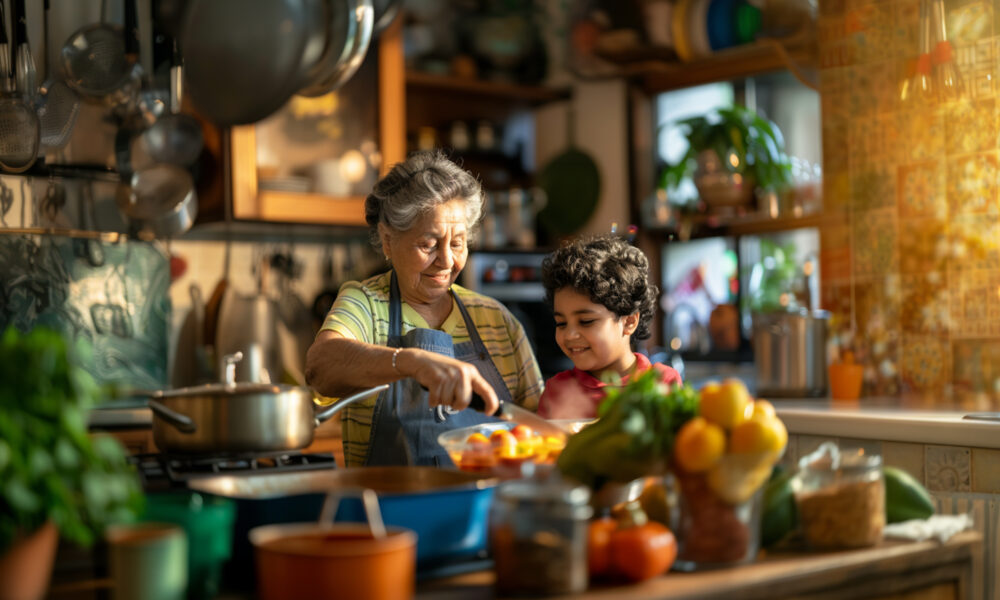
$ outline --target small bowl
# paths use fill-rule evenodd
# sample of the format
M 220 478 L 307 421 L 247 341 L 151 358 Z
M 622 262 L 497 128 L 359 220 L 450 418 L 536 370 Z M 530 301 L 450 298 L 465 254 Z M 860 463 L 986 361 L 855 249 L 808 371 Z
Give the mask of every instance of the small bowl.
M 498 430 L 512 431 L 516 424 L 507 422 L 496 422 L 456 429 L 438 435 L 438 443 L 447 451 L 455 466 L 464 471 L 491 474 L 506 478 L 521 476 L 525 465 L 545 465 L 554 463 L 565 444 L 565 439 L 557 440 L 536 435 L 535 439 L 541 442 L 534 442 L 542 446 L 527 456 L 501 456 L 493 446 L 468 442 L 469 437 L 478 432 L 488 439 Z M 552 420 L 553 423 L 561 426 L 569 432 L 576 433 L 594 420 Z

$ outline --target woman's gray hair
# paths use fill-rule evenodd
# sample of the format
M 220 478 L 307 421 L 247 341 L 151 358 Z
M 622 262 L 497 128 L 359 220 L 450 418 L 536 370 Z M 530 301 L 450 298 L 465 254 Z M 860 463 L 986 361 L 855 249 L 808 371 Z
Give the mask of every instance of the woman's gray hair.
M 481 185 L 473 175 L 450 160 L 439 150 L 427 150 L 413 153 L 403 162 L 395 164 L 389 172 L 375 184 L 365 203 L 365 217 L 370 229 L 371 242 L 378 248 L 382 246 L 378 226 L 380 222 L 397 231 L 406 231 L 413 227 L 419 218 L 439 205 L 457 199 L 465 201 L 466 222 L 471 240 L 481 216 L 484 199 Z

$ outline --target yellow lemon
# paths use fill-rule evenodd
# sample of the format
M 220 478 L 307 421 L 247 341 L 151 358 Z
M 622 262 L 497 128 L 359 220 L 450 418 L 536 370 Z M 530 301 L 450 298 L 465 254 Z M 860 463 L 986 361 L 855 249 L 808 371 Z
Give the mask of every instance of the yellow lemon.
M 753 410 L 750 418 L 776 418 L 776 412 L 774 406 L 769 401 L 762 399 L 757 399 L 753 404 Z
M 731 453 L 781 452 L 787 442 L 787 430 L 781 421 L 776 417 L 769 418 L 765 417 L 754 417 L 736 425 L 730 434 L 729 447 Z
M 749 418 L 753 410 L 752 399 L 743 382 L 737 379 L 727 379 L 721 384 L 715 385 L 709 384 L 703 388 L 700 396 L 699 409 L 700 415 L 709 421 L 726 429 L 730 429 Z
M 694 473 L 704 471 L 712 467 L 725 452 L 726 439 L 724 431 L 718 426 L 700 417 L 696 417 L 684 424 L 677 434 L 674 447 L 674 455 L 678 464 L 686 471 Z

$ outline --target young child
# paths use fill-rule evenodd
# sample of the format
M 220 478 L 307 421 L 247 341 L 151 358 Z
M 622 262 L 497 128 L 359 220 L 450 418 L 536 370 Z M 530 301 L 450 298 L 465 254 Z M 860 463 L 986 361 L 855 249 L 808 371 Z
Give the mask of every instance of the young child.
M 680 375 L 673 369 L 661 364 L 652 365 L 644 355 L 634 352 L 636 341 L 650 337 L 649 324 L 657 302 L 658 289 L 648 281 L 648 260 L 642 252 L 617 236 L 608 235 L 576 241 L 553 252 L 543 262 L 542 277 L 548 303 L 554 312 L 557 345 L 573 361 L 574 368 L 549 378 L 539 402 L 538 414 L 546 418 L 565 419 L 594 418 L 605 393 L 602 374 L 616 373 L 624 384 L 632 374 L 655 368 L 665 383 L 680 384 Z

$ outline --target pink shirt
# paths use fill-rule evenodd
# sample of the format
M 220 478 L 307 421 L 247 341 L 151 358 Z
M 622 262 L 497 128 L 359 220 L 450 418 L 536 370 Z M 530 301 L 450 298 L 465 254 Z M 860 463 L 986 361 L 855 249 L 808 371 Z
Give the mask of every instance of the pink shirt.
M 539 402 L 537 413 L 542 417 L 554 419 L 579 419 L 596 418 L 598 407 L 605 396 L 607 384 L 585 371 L 574 368 L 557 374 L 546 381 L 545 388 Z M 680 384 L 682 379 L 675 369 L 659 363 L 653 365 L 645 355 L 635 352 L 636 362 L 632 373 L 641 373 L 651 368 L 657 369 L 660 373 L 660 378 L 663 383 Z M 628 375 L 621 382 L 627 383 Z

